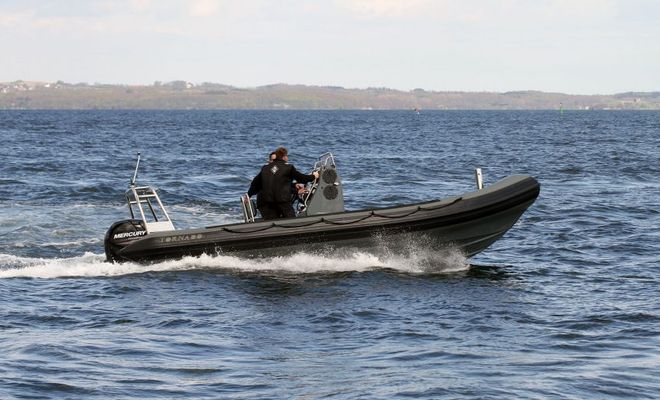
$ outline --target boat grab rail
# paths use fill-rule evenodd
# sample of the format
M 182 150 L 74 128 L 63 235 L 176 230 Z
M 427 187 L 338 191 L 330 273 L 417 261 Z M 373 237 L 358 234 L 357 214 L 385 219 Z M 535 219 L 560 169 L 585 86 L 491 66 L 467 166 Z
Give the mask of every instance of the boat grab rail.
M 256 213 L 249 195 L 246 193 L 240 196 L 240 199 L 244 220 L 246 223 L 250 223 L 255 222 L 256 218 Z

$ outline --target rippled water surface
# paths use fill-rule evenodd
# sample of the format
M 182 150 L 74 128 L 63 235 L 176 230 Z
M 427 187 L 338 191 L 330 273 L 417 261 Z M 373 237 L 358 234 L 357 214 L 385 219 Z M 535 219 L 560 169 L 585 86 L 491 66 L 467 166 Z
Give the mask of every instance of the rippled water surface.
M 270 398 L 508 398 L 660 398 L 660 112 L 487 112 L 251 111 L 0 111 L 0 398 L 60 399 L 131 398 L 257 399 Z M 177 227 L 195 227 L 239 221 L 239 198 L 270 151 L 282 143 L 290 148 L 292 164 L 308 171 L 317 155 L 329 151 L 335 154 L 343 180 L 347 209 L 358 209 L 429 200 L 474 190 L 473 169 L 482 166 L 487 185 L 516 172 L 533 175 L 543 184 L 539 199 L 506 236 L 486 251 L 468 260 L 454 249 L 432 250 L 412 237 L 404 252 L 389 251 L 386 244 L 370 252 L 299 253 L 287 257 L 245 260 L 225 253 L 147 265 L 105 263 L 102 238 L 111 223 L 128 215 L 122 197 L 132 175 L 135 152 L 143 152 L 140 181 L 157 186 Z

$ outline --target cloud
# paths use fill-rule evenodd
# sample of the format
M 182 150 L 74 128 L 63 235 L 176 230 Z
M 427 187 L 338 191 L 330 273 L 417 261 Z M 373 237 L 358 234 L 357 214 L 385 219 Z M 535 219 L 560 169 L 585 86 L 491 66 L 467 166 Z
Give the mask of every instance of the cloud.
M 150 0 L 130 0 L 130 4 L 133 9 L 139 11 L 146 11 L 152 7 L 152 1 Z
M 583 18 L 588 20 L 593 19 L 612 18 L 618 16 L 618 1 L 614 0 L 582 0 L 578 1 L 572 0 L 551 0 L 547 6 L 547 11 L 550 16 L 557 17 Z
M 189 11 L 189 15 L 195 17 L 210 17 L 215 16 L 218 12 L 220 8 L 220 2 L 216 0 L 194 0 L 190 6 Z
M 338 0 L 338 5 L 360 16 L 369 17 L 399 17 L 408 16 L 420 13 L 426 8 L 433 5 L 433 1 L 429 0 L 409 0 L 405 1 L 395 0 Z
M 33 11 L 22 11 L 24 12 L 4 13 L 0 14 L 0 27 L 10 27 L 8 28 L 16 27 L 22 25 L 26 21 L 28 21 L 35 16 Z
M 620 0 L 542 0 L 530 2 L 523 0 L 497 0 L 469 1 L 447 0 L 335 0 L 335 6 L 347 11 L 355 17 L 373 19 L 430 20 L 463 23 L 479 23 L 506 24 L 512 21 L 525 23 L 529 21 L 548 20 L 578 19 L 584 22 L 614 18 L 617 17 Z
M 51 9 L 22 7 L 13 11 L 0 13 L 0 29 L 11 30 L 11 34 L 28 34 L 51 38 L 61 35 L 81 37 L 88 35 L 102 37 L 115 34 L 122 35 L 159 34 L 165 35 L 184 36 L 206 35 L 218 36 L 216 24 L 191 24 L 191 17 L 185 13 L 189 7 L 199 15 L 210 15 L 214 12 L 213 3 L 200 1 L 194 4 L 178 0 L 155 3 L 150 0 L 123 0 L 125 1 L 109 2 L 105 1 L 89 4 L 89 7 L 70 10 L 64 9 Z

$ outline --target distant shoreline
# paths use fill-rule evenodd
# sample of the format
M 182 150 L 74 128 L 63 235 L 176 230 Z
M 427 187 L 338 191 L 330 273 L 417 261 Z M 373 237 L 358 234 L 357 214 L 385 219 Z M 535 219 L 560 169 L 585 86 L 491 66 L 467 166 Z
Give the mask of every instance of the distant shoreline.
M 0 109 L 41 110 L 421 110 L 660 110 L 660 92 L 631 92 L 609 95 L 574 95 L 536 91 L 488 92 L 442 92 L 419 89 L 404 91 L 382 88 L 351 89 L 335 86 L 314 86 L 279 84 L 248 88 L 242 88 L 212 83 L 194 84 L 183 80 L 165 83 L 156 82 L 152 85 L 114 85 L 81 83 L 16 81 L 0 84 Z
M 234 111 L 238 112 L 263 111 L 282 113 L 307 111 L 330 112 L 370 112 L 374 113 L 383 112 L 413 112 L 413 110 L 403 109 L 374 109 L 370 110 L 356 109 L 324 109 L 318 108 L 314 109 L 308 108 L 273 109 L 255 108 L 167 108 L 169 109 L 161 108 L 0 108 L 0 112 L 18 112 L 22 111 L 37 112 L 41 111 L 58 112 L 67 112 L 76 111 L 83 112 L 92 111 L 102 112 L 106 111 L 110 112 L 133 111 L 158 112 L 185 112 L 198 111 L 202 112 L 225 111 L 229 112 Z M 432 109 L 420 110 L 419 114 L 435 112 L 495 112 L 493 113 L 510 111 L 523 112 L 560 112 L 556 109 L 491 109 L 467 108 L 463 109 Z M 632 108 L 608 108 L 606 109 L 594 109 L 584 110 L 564 109 L 565 112 L 576 113 L 603 112 L 647 112 L 651 113 L 660 111 L 660 107 L 655 109 L 649 108 L 638 109 Z

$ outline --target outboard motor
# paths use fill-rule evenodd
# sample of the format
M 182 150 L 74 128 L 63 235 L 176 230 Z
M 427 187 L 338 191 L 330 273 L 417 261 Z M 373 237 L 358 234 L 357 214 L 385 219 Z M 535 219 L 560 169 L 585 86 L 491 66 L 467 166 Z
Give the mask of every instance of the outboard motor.
M 121 249 L 134 241 L 147 235 L 147 231 L 143 221 L 135 219 L 128 219 L 113 223 L 106 233 L 104 240 L 104 244 L 107 261 L 114 262 L 122 261 L 118 254 Z
M 314 170 L 319 171 L 319 178 L 311 189 L 304 201 L 302 209 L 299 214 L 301 216 L 308 216 L 324 214 L 344 212 L 344 202 L 343 191 L 341 181 L 333 155 L 330 153 L 326 153 L 319 158 L 315 165 Z

